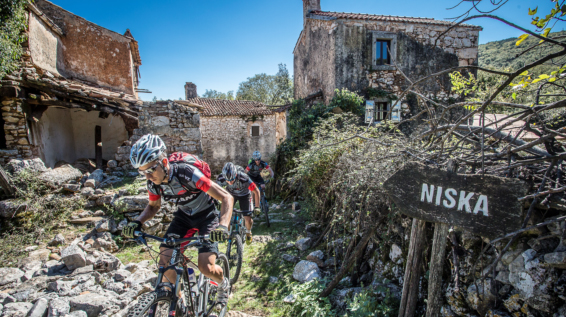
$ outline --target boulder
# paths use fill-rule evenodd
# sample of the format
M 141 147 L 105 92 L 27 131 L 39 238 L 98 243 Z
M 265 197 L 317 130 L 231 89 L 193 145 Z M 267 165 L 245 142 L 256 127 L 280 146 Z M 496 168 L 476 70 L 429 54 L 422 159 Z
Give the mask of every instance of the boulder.
M 6 293 L 0 293 L 0 304 L 7 305 L 5 304 L 16 302 L 16 299 L 12 296 Z
M 562 269 L 566 269 L 566 252 L 555 252 L 553 253 L 548 253 L 544 255 L 544 260 L 548 266 L 550 266 Z
M 120 269 L 122 270 L 117 270 L 114 274 L 114 280 L 120 282 L 118 281 L 122 281 L 129 277 L 132 273 L 129 271 L 125 269 Z
M 549 295 L 543 294 L 539 295 L 530 297 L 526 300 L 527 305 L 531 307 L 536 310 L 541 311 L 548 313 L 551 313 L 555 311 L 557 302 L 556 298 L 553 297 Z
M 293 278 L 298 281 L 302 283 L 310 281 L 316 278 L 320 278 L 320 272 L 319 268 L 317 264 L 313 262 L 303 260 L 298 263 L 295 267 L 293 273 Z
M 87 266 L 86 259 L 86 254 L 77 244 L 73 244 L 66 248 L 61 251 L 61 259 L 65 264 L 69 270 L 73 271 L 77 268 Z
M 295 263 L 297 263 L 299 261 L 299 257 L 290 255 L 288 254 L 284 254 L 280 257 L 284 260 L 288 262 Z
M 295 296 L 292 294 L 290 294 L 284 298 L 283 301 L 284 303 L 293 304 L 296 300 Z
M 16 303 L 9 303 L 4 305 L 2 317 L 25 317 L 34 305 L 32 303 L 22 302 L 18 302 Z
M 56 235 L 49 243 L 50 246 L 56 246 L 63 245 L 67 242 L 66 241 L 63 235 L 59 233 L 59 234 Z
M 394 263 L 399 264 L 402 262 L 402 251 L 400 247 L 396 244 L 393 244 L 389 253 L 389 257 Z
M 324 256 L 323 252 L 319 250 L 312 252 L 306 257 L 306 260 L 316 263 L 319 267 L 324 267 L 325 265 L 326 264 L 322 261 L 324 257 Z
M 96 200 L 96 205 L 98 206 L 111 205 L 112 201 L 119 196 L 116 194 L 107 194 L 109 195 L 104 195 L 100 197 Z
M 68 164 L 64 165 L 42 173 L 37 177 L 54 187 L 59 187 L 63 184 L 67 183 L 72 180 L 78 180 L 82 177 L 82 173 L 79 170 Z
M 467 301 L 472 308 L 478 312 L 481 316 L 485 316 L 488 310 L 494 308 L 495 304 L 496 296 L 492 292 L 490 279 L 485 279 L 485 284 L 486 285 L 482 284 L 482 280 L 477 280 L 476 283 L 469 286 L 467 292 Z
M 303 251 L 307 250 L 310 246 L 311 242 L 311 238 L 301 238 L 303 239 L 299 239 L 295 244 L 295 247 L 301 251 Z
M 62 187 L 64 189 L 70 192 L 76 193 L 81 191 L 80 190 L 81 185 L 79 184 L 63 184 Z
M 154 272 L 146 268 L 141 267 L 139 263 L 138 265 L 138 269 L 134 272 L 128 277 L 124 280 L 124 284 L 131 287 L 135 285 L 140 284 L 151 283 L 153 286 L 153 282 L 156 280 L 157 276 Z
M 111 227 L 110 220 L 108 219 L 101 219 L 95 223 L 95 230 L 98 232 L 109 232 Z
M 49 256 L 51 252 L 49 249 L 39 249 L 29 253 L 29 256 L 25 259 L 28 261 L 33 261 L 37 260 L 45 262 L 46 261 L 49 259 Z
M 28 317 L 43 317 L 47 311 L 48 310 L 49 302 L 46 298 L 39 298 L 35 303 L 28 313 Z
M 97 260 L 94 265 L 94 267 L 97 271 L 102 272 L 109 272 L 117 270 L 123 266 L 121 262 L 118 258 L 113 255 L 108 253 L 103 253 Z
M 104 173 L 102 169 L 97 169 L 91 173 L 84 185 L 86 187 L 96 188 L 103 180 L 104 178 Z
M 510 265 L 518 256 L 522 254 L 523 250 L 517 250 L 513 251 L 509 251 L 504 254 L 501 259 L 501 262 L 505 265 Z
M 8 200 L 4 200 L 0 201 L 0 218 L 3 218 L 8 219 L 13 217 L 16 213 L 17 212 L 25 210 L 27 208 L 27 204 L 18 201 L 14 199 L 10 199 Z
M 88 317 L 87 313 L 85 311 L 81 310 L 78 310 L 71 312 L 64 317 Z
M 135 211 L 141 211 L 145 209 L 149 202 L 149 198 L 147 194 L 131 196 L 124 196 L 117 199 L 112 202 L 112 206 L 118 210 L 124 213 Z
M 107 167 L 111 168 L 115 168 L 118 167 L 118 162 L 115 160 L 109 160 L 107 163 Z
M 27 160 L 21 159 L 12 159 L 7 163 L 6 168 L 7 171 L 13 174 L 18 174 L 25 170 L 35 173 L 43 172 L 49 170 L 45 166 L 43 161 L 39 157 L 34 159 Z
M 24 276 L 24 272 L 21 270 L 17 268 L 0 268 L 0 286 L 15 282 L 19 282 L 22 276 Z
M 70 311 L 70 305 L 68 301 L 68 300 L 61 298 L 55 298 L 57 299 L 52 299 L 49 303 L 48 313 L 48 317 L 62 317 L 69 313 Z
M 90 187 L 83 187 L 81 190 L 81 195 L 86 198 L 90 197 L 90 196 L 94 195 L 94 189 Z
M 70 299 L 70 306 L 72 311 L 81 310 L 87 313 L 87 317 L 95 317 L 99 315 L 102 311 L 104 309 L 108 307 L 112 304 L 109 298 L 105 296 L 93 293 L 89 293 L 74 297 Z

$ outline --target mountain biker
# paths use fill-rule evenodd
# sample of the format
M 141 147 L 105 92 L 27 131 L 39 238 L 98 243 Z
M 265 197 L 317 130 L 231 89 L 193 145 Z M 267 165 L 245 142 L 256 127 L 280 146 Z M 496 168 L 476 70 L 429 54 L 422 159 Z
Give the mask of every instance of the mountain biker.
M 231 162 L 227 162 L 224 166 L 221 174 L 217 178 L 218 181 L 222 183 L 226 182 L 227 184 L 226 189 L 239 203 L 240 208 L 245 221 L 246 233 L 246 244 L 251 244 L 252 240 L 252 232 L 253 220 L 251 216 L 252 212 L 257 215 L 260 213 L 259 203 L 260 197 L 260 192 L 255 183 L 251 180 L 249 176 L 243 172 L 243 168 L 235 165 Z M 255 204 L 252 206 L 252 195 Z
M 144 136 L 135 143 L 131 149 L 130 158 L 133 167 L 138 169 L 139 173 L 146 177 L 149 196 L 149 203 L 137 219 L 127 224 L 123 230 L 123 235 L 131 239 L 135 231 L 141 231 L 143 223 L 153 218 L 161 208 L 161 196 L 167 201 L 171 200 L 175 201 L 178 208 L 170 225 L 165 235 L 176 234 L 183 238 L 192 237 L 197 231 L 201 235 L 210 234 L 210 239 L 198 250 L 198 265 L 200 272 L 217 283 L 218 287 L 217 299 L 220 304 L 225 305 L 228 299 L 230 287 L 229 277 L 224 275 L 222 268 L 215 264 L 218 252 L 218 243 L 226 240 L 228 236 L 228 226 L 230 222 L 234 200 L 228 192 L 205 176 L 196 166 L 180 161 L 170 162 L 173 156 L 168 159 L 166 153 L 166 146 L 159 136 L 149 134 Z M 166 267 L 170 261 L 173 250 L 161 243 L 159 266 Z M 166 270 L 162 280 L 163 286 L 168 287 L 172 290 L 176 279 L 176 270 Z M 213 202 L 213 198 L 222 201 L 222 210 L 219 214 Z
M 272 178 L 274 177 L 274 172 L 267 163 L 261 160 L 261 153 L 258 151 L 254 151 L 252 156 L 253 162 L 250 162 L 246 168 L 246 172 L 250 177 L 252 181 L 258 185 L 260 185 L 263 190 L 265 190 L 265 182 L 261 176 L 261 172 L 264 168 L 269 171 Z

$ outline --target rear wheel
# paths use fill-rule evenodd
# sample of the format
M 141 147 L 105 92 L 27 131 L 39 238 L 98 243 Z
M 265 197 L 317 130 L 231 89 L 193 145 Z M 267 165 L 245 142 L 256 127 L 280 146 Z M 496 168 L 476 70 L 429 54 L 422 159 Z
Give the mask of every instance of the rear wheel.
M 149 316 L 152 312 L 154 317 L 165 317 L 169 316 L 170 312 L 171 304 L 173 301 L 173 292 L 161 289 L 156 291 L 143 294 L 139 297 L 138 302 L 135 306 L 131 308 L 126 317 L 134 317 Z
M 217 287 L 216 283 L 209 279 L 205 277 L 204 290 L 204 294 L 201 294 L 205 300 L 203 302 L 205 310 L 205 316 L 218 317 L 225 317 L 227 310 L 227 305 L 223 306 L 217 304 Z M 216 264 L 220 266 L 223 270 L 225 276 L 229 278 L 230 277 L 229 262 L 225 254 L 220 253 L 216 260 Z
M 243 257 L 243 244 L 240 235 L 234 235 L 229 243 L 228 248 L 226 254 L 227 259 L 228 257 L 229 266 L 231 269 L 231 276 L 230 281 L 231 285 L 235 284 L 239 277 L 242 265 Z

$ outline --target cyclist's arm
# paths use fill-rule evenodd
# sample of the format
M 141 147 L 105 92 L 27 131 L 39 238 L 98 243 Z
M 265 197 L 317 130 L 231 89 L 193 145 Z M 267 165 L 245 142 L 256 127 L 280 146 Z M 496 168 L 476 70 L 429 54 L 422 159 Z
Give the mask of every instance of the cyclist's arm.
M 232 216 L 232 212 L 234 203 L 234 199 L 226 190 L 215 183 L 210 183 L 210 188 L 205 192 L 214 198 L 222 202 L 221 206 L 220 225 L 224 226 L 229 227 L 230 220 Z
M 136 220 L 140 221 L 142 224 L 151 219 L 157 214 L 160 209 L 161 205 L 161 199 L 159 196 L 159 199 L 154 200 L 150 200 L 149 203 L 144 210 Z
M 274 178 L 274 172 L 272 168 L 270 167 L 269 167 L 266 169 L 270 172 L 271 178 Z

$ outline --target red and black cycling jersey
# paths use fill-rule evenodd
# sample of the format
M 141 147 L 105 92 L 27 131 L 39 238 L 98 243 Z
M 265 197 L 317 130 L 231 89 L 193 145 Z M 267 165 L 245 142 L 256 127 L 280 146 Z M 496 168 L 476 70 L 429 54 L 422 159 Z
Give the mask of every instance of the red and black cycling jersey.
M 248 175 L 241 171 L 238 171 L 233 184 L 227 184 L 226 188 L 229 193 L 233 196 L 239 197 L 248 195 L 252 191 L 256 189 L 256 184 L 252 181 Z M 218 181 L 225 184 L 226 180 L 225 178 L 221 173 L 217 178 Z
M 207 177 L 197 168 L 189 164 L 183 163 L 170 163 L 169 168 L 172 169 L 167 184 L 157 185 L 148 180 L 147 185 L 150 201 L 156 201 L 162 197 L 167 201 L 174 201 L 182 212 L 190 216 L 209 209 L 214 206 L 212 197 L 206 193 L 210 188 L 211 184 L 211 180 Z
M 246 168 L 246 172 L 253 178 L 261 177 L 260 172 L 264 169 L 269 169 L 269 165 L 264 161 L 261 160 L 258 166 L 253 160 Z

